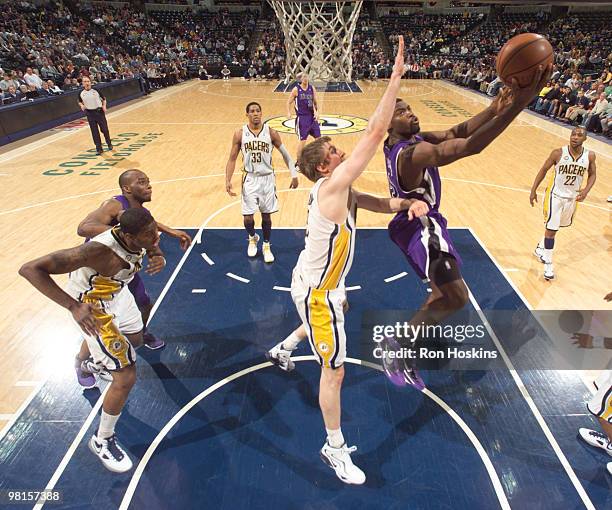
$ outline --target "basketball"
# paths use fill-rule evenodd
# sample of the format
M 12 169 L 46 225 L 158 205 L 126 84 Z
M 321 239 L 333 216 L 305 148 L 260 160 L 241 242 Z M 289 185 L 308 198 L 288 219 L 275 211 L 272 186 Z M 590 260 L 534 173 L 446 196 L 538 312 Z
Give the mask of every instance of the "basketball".
M 496 65 L 497 73 L 505 84 L 510 85 L 512 78 L 516 78 L 520 87 L 526 87 L 531 82 L 533 75 L 537 70 L 539 65 L 545 67 L 553 62 L 553 50 L 551 45 L 546 38 L 538 34 L 532 33 L 525 33 L 516 36 L 507 41 L 498 54 L 496 60 Z

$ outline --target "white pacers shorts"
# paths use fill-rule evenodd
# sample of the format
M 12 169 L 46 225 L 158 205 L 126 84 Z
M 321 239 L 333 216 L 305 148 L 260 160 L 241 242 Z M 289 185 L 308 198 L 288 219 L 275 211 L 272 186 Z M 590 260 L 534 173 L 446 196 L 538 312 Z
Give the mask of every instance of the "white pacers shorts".
M 567 227 L 571 225 L 576 211 L 576 200 L 573 198 L 563 198 L 558 196 L 553 193 L 547 193 L 543 206 L 544 210 L 545 226 L 547 230 L 558 231 L 560 227 Z
M 98 324 L 99 334 L 95 336 L 87 335 L 80 329 L 85 338 L 94 361 L 97 365 L 102 366 L 109 370 L 118 370 L 135 363 L 136 355 L 134 348 L 125 335 L 138 333 L 143 330 L 142 317 L 132 294 L 126 285 L 111 301 L 106 301 L 84 297 L 80 301 L 91 305 L 94 309 L 94 315 Z M 74 296 L 75 293 L 68 289 L 68 293 Z
M 245 173 L 242 184 L 241 205 L 243 215 L 252 215 L 258 211 L 262 213 L 273 213 L 278 211 L 278 201 L 276 193 L 275 176 L 273 173 L 265 175 L 259 175 L 251 173 Z
M 597 390 L 587 405 L 588 410 L 594 415 L 605 420 L 610 423 L 612 423 L 612 370 L 606 370 L 599 376 L 595 382 L 595 385 Z
M 301 277 L 294 270 L 291 286 L 291 295 L 303 324 L 305 326 L 312 351 L 321 365 L 326 367 L 337 368 L 343 365 L 346 357 L 346 337 L 344 327 L 344 313 L 343 308 L 346 301 L 346 293 L 344 288 L 329 290 L 314 289 L 305 285 Z

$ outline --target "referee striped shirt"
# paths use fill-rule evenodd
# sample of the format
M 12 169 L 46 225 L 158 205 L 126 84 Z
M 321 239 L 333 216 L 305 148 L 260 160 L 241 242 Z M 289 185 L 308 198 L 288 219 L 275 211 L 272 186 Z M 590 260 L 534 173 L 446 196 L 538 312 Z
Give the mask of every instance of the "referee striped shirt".
M 79 95 L 79 103 L 83 104 L 87 110 L 96 110 L 102 107 L 105 99 L 104 95 L 92 87 L 90 90 L 82 90 Z

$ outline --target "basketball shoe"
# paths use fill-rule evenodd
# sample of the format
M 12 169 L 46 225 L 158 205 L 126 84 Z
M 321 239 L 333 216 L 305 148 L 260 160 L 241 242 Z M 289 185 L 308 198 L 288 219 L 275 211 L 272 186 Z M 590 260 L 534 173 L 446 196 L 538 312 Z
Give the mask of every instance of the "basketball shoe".
M 151 333 L 147 332 L 143 336 L 143 342 L 144 346 L 152 350 L 157 350 L 162 348 L 166 345 L 164 341 Z
M 108 370 L 95 364 L 91 358 L 82 361 L 77 358 L 75 360 L 75 370 L 79 384 L 85 389 L 91 389 L 95 387 L 97 383 L 96 379 L 96 375 L 105 381 L 112 382 L 112 376 Z
M 416 367 L 416 360 L 398 356 L 402 348 L 398 342 L 392 337 L 385 337 L 381 343 L 383 354 L 382 363 L 384 373 L 393 384 L 397 386 L 403 386 L 410 385 L 420 391 L 425 388 L 425 384 L 423 380 L 420 376 Z
M 281 342 L 266 352 L 266 358 L 272 363 L 277 366 L 282 370 L 288 372 L 292 371 L 295 367 L 295 363 L 290 358 L 292 351 L 287 349 L 283 349 L 283 342 Z
M 545 281 L 546 280 L 551 280 L 555 278 L 553 267 L 553 263 L 545 263 L 544 274 Z
M 255 234 L 254 236 L 249 236 L 249 240 L 247 252 L 248 257 L 255 257 L 257 254 L 257 247 L 259 239 L 259 235 Z
M 263 242 L 262 247 L 263 259 L 264 257 L 264 262 L 269 263 L 270 263 L 274 262 L 275 258 L 271 250 L 270 243 L 268 242 Z
M 544 249 L 538 245 L 534 251 L 534 255 L 538 258 L 541 263 L 545 263 L 544 256 Z
M 334 470 L 339 479 L 345 483 L 360 485 L 364 483 L 366 479 L 365 473 L 359 468 L 353 464 L 350 454 L 356 450 L 357 446 L 347 447 L 345 443 L 339 448 L 334 448 L 326 441 L 320 452 L 321 459 L 331 468 Z
M 579 428 L 579 435 L 581 439 L 591 446 L 604 450 L 608 455 L 612 456 L 612 444 L 606 434 L 593 430 L 586 428 Z
M 118 442 L 115 434 L 105 439 L 100 439 L 94 433 L 89 442 L 89 447 L 92 452 L 99 457 L 103 465 L 112 472 L 121 473 L 128 471 L 132 468 L 132 462 Z

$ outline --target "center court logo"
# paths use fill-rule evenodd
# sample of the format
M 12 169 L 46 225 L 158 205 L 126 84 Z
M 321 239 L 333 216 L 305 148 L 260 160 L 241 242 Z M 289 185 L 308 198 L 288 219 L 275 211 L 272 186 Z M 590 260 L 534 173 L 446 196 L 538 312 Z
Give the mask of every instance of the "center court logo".
M 321 116 L 320 121 L 320 130 L 322 135 L 334 135 L 355 133 L 366 130 L 368 121 L 366 119 L 350 115 L 340 115 L 330 114 Z M 278 132 L 295 134 L 295 118 L 289 120 L 284 116 L 279 116 L 267 120 L 267 124 Z

